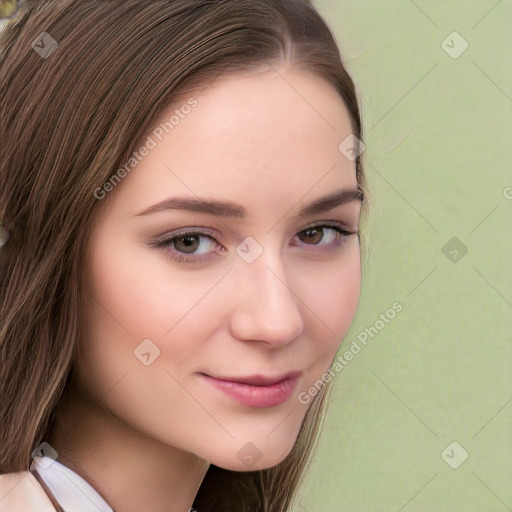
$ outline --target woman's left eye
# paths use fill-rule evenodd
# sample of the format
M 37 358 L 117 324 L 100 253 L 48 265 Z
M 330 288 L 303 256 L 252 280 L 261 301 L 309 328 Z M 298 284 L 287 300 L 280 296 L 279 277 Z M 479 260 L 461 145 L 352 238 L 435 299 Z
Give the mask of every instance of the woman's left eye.
M 179 262 L 192 263 L 198 263 L 211 258 L 209 249 L 213 248 L 222 252 L 226 249 L 216 241 L 213 232 L 190 230 L 184 230 L 161 239 L 154 241 L 151 245 L 164 249 L 169 255 L 173 259 Z M 336 251 L 348 237 L 357 234 L 357 232 L 351 231 L 342 225 L 334 224 L 322 224 L 309 227 L 296 234 L 301 243 L 294 243 L 293 246 L 302 245 L 320 247 L 320 249 L 312 249 L 315 251 L 323 250 Z
M 332 245 L 333 242 L 338 245 L 346 238 L 356 233 L 337 225 L 318 225 L 307 228 L 297 234 L 302 241 L 309 238 L 312 242 L 313 245 L 317 245 L 327 239 L 328 243 L 321 245 L 322 247 Z M 330 230 L 330 236 L 325 236 L 325 230 Z

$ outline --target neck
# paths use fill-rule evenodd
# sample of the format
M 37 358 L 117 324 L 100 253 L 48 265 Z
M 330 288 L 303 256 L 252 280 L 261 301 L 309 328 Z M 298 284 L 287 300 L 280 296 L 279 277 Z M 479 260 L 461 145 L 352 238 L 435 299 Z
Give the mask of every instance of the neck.
M 47 441 L 58 453 L 58 460 L 88 481 L 114 510 L 122 512 L 139 512 L 145 510 L 156 512 L 178 512 L 189 511 L 210 464 L 195 455 L 158 441 L 128 425 L 98 404 L 87 403 L 77 394 L 70 394 L 59 407 Z

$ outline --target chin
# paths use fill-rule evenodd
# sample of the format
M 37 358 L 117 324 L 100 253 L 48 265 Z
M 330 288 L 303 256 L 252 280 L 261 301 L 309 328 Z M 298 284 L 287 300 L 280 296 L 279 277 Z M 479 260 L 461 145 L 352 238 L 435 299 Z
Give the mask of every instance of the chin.
M 292 450 L 296 440 L 296 436 L 290 435 L 290 439 L 284 441 L 281 436 L 276 436 L 275 442 L 271 442 L 263 436 L 262 440 L 254 442 L 248 441 L 244 443 L 234 442 L 236 447 L 233 451 L 225 445 L 222 453 L 217 453 L 208 461 L 212 464 L 226 470 L 240 472 L 258 471 L 274 467 L 280 464 L 289 455 Z

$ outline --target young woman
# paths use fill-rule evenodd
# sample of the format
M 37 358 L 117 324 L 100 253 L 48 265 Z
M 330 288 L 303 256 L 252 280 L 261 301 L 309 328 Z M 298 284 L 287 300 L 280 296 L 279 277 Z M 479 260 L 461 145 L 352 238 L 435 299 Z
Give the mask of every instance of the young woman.
M 362 126 L 354 84 L 344 67 L 334 38 L 315 8 L 305 0 L 27 0 L 2 34 L 0 59 L 0 219 L 2 223 L 0 324 L 1 370 L 0 510 L 45 510 L 278 512 L 291 509 L 315 445 L 330 387 L 336 353 L 353 320 L 359 299 L 365 244 L 360 227 L 369 204 L 362 164 Z

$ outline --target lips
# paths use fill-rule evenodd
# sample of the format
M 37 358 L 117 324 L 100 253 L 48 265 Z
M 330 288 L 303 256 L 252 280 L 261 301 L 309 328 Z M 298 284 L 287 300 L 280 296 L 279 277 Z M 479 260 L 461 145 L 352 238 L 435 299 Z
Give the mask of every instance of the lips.
M 276 376 L 267 376 L 257 375 L 241 377 L 214 377 L 204 374 L 199 374 L 206 382 L 229 397 L 247 406 L 257 408 L 265 408 L 277 406 L 287 401 L 292 395 L 302 372 L 290 372 Z
M 235 383 L 245 384 L 255 386 L 271 386 L 287 380 L 295 379 L 301 375 L 301 371 L 296 371 L 294 372 L 288 372 L 288 373 L 273 377 L 268 376 L 256 375 L 244 377 L 222 377 L 216 376 L 208 375 L 206 376 L 214 378 L 217 380 Z

